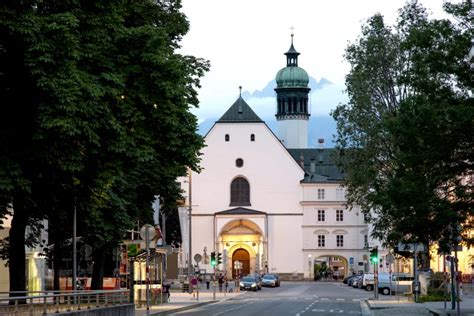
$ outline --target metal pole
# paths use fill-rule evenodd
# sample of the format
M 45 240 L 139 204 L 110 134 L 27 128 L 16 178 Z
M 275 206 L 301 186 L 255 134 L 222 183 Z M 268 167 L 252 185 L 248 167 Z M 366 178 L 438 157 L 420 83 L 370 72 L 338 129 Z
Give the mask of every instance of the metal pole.
M 189 241 L 188 267 L 189 291 L 190 295 L 192 292 L 191 279 L 193 274 L 192 257 L 192 171 L 193 170 L 189 169 L 189 204 L 188 208 L 189 212 Z
M 455 308 L 455 293 L 454 276 L 455 272 L 454 265 L 454 257 L 452 256 L 450 256 L 450 263 L 451 281 L 451 309 L 454 310 Z
M 458 275 L 459 277 L 458 268 L 458 262 L 457 249 L 458 245 L 456 243 L 455 250 L 455 262 L 456 280 L 456 292 L 457 310 L 457 315 L 460 315 L 460 295 L 459 284 L 459 280 Z
M 447 275 L 446 268 L 446 258 L 444 254 L 443 257 L 443 276 L 444 286 L 443 284 L 444 290 L 444 309 L 447 309 L 447 282 L 446 273 Z
M 163 245 L 166 245 L 166 215 L 164 212 L 161 217 L 162 223 L 162 241 Z
M 73 291 L 76 292 L 76 285 L 77 279 L 76 281 L 77 273 L 77 259 L 76 238 L 77 233 L 76 226 L 76 199 L 74 196 L 74 202 L 73 223 L 73 241 L 72 239 L 73 245 L 73 252 L 72 279 L 72 283 Z M 76 298 L 76 296 L 73 297 Z
M 417 302 L 418 298 L 418 293 L 417 289 L 419 288 L 418 283 L 418 277 L 417 264 L 418 266 L 417 259 L 417 244 L 414 244 L 414 287 L 415 285 L 414 294 L 414 301 Z
M 146 251 L 146 316 L 150 315 L 150 311 L 149 310 L 150 306 L 149 297 L 149 282 L 150 278 L 149 267 L 149 231 L 148 227 L 146 227 L 145 232 L 145 239 L 146 247 L 145 245 Z
M 214 266 L 213 282 L 213 300 L 216 300 L 216 269 Z

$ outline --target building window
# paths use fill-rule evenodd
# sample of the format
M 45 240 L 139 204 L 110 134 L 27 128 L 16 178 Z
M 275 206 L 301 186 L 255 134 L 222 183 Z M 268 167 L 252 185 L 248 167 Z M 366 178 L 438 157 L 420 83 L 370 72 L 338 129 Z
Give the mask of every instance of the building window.
M 230 206 L 250 206 L 250 189 L 249 184 L 247 180 L 241 177 L 237 177 L 239 178 L 234 179 L 231 184 L 231 199 Z
M 339 247 L 343 247 L 343 235 L 336 235 L 336 246 Z
M 250 139 L 253 143 L 255 140 L 255 134 L 251 134 L 250 137 Z
M 343 210 L 336 210 L 336 221 L 341 222 L 343 221 Z
M 228 142 L 229 142 L 230 138 L 229 134 L 225 134 L 225 141 Z
M 318 247 L 325 247 L 325 235 L 318 235 Z
M 243 159 L 239 158 L 237 159 L 236 160 L 236 167 L 240 167 L 239 168 L 243 166 L 244 162 L 243 163 Z
M 367 248 L 369 247 L 368 239 L 368 235 L 364 235 L 364 247 Z
M 318 222 L 326 221 L 325 220 L 325 210 L 318 210 Z
M 318 189 L 318 200 L 322 200 L 325 199 L 325 189 Z
M 337 188 L 336 191 L 336 200 L 342 201 L 340 200 L 345 200 L 344 191 L 344 189 L 342 188 Z

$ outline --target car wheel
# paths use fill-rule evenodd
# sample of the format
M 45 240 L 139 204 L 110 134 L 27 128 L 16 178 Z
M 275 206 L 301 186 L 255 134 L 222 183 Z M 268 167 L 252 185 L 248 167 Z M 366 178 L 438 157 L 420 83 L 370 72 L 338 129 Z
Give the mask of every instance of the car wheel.
M 387 288 L 383 288 L 382 290 L 382 294 L 385 295 L 390 295 L 390 291 L 391 292 L 389 288 L 385 287 Z
M 372 291 L 373 290 L 373 286 L 371 285 L 367 285 L 366 287 L 366 291 Z

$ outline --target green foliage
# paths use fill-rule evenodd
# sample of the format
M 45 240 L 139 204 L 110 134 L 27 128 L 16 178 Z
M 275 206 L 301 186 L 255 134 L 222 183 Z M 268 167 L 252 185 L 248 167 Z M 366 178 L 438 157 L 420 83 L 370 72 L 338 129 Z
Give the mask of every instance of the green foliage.
M 362 34 L 358 40 L 347 47 L 345 58 L 351 66 L 346 82 L 349 103 L 340 105 L 331 113 L 337 122 L 337 146 L 339 150 L 339 164 L 345 172 L 349 204 L 360 206 L 374 227 L 373 236 L 382 240 L 387 244 L 396 245 L 399 241 L 418 242 L 426 243 L 431 240 L 448 239 L 452 242 L 454 237 L 449 231 L 453 224 L 462 223 L 465 231 L 472 227 L 472 185 L 466 181 L 472 173 L 473 139 L 473 105 L 471 96 L 473 85 L 472 72 L 466 58 L 474 32 L 466 9 L 471 6 L 471 0 L 458 5 L 446 4 L 446 11 L 457 14 L 457 23 L 446 20 L 430 20 L 424 8 L 415 2 L 409 2 L 400 10 L 397 24 L 392 27 L 385 25 L 383 17 L 378 14 L 370 18 L 362 27 Z
M 188 167 L 198 171 L 199 151 L 203 145 L 203 138 L 196 133 L 197 119 L 188 109 L 198 105 L 197 91 L 199 80 L 209 68 L 208 62 L 192 56 L 184 56 L 175 52 L 183 35 L 188 31 L 189 25 L 184 14 L 180 12 L 180 1 L 160 2 L 143 0 L 130 2 L 76 1 L 7 1 L 0 4 L 0 97 L 3 101 L 0 115 L 6 122 L 0 128 L 0 179 L 0 215 L 6 214 L 15 208 L 15 196 L 28 201 L 25 216 L 31 223 L 43 218 L 51 218 L 50 231 L 52 235 L 67 238 L 71 233 L 73 208 L 77 209 L 79 235 L 95 249 L 111 249 L 121 242 L 126 229 L 132 228 L 135 220 L 152 221 L 151 203 L 156 195 L 161 195 L 170 206 L 180 193 L 175 186 L 176 177 L 185 175 Z

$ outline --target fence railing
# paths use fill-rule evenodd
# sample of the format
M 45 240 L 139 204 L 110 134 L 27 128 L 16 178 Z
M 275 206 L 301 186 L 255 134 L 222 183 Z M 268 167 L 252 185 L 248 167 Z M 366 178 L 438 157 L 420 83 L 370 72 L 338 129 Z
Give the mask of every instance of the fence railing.
M 85 290 L 83 291 L 66 291 L 16 292 L 0 292 L 0 315 L 10 316 L 17 315 L 44 315 L 52 313 L 59 313 L 72 311 L 87 310 L 112 306 L 129 304 L 129 290 L 111 290 L 91 291 Z M 14 296 L 10 297 L 10 293 L 24 296 Z

